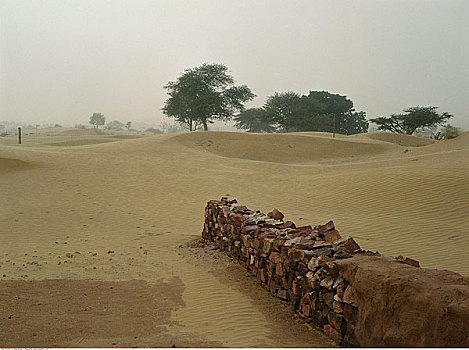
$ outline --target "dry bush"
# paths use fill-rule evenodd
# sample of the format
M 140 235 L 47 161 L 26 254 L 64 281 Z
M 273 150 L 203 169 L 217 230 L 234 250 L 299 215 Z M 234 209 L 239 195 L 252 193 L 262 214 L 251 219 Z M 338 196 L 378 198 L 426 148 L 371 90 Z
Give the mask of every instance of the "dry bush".
M 457 128 L 452 126 L 448 124 L 446 127 L 445 136 L 446 139 L 450 139 L 455 138 L 459 135 L 458 129 Z

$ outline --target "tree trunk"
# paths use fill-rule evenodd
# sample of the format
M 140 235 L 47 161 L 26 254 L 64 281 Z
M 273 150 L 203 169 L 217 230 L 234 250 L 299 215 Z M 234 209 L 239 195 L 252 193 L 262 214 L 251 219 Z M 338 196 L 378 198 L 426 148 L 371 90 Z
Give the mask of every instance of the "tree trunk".
M 193 120 L 191 119 L 189 119 L 189 129 L 191 133 L 193 130 Z
M 204 131 L 208 131 L 208 125 L 206 120 L 205 119 L 203 120 L 202 121 L 204 129 Z

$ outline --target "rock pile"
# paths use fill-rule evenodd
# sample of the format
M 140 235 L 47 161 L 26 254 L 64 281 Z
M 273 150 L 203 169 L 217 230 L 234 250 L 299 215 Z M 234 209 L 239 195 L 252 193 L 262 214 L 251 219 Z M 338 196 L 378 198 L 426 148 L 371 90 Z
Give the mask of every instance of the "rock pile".
M 378 254 L 360 249 L 359 245 L 350 237 L 341 237 L 332 220 L 324 225 L 297 227 L 292 221 L 283 221 L 284 215 L 275 208 L 267 214 L 250 210 L 245 206 L 238 204 L 234 198 L 223 197 L 220 201 L 214 200 L 209 201 L 205 209 L 205 222 L 202 235 L 204 239 L 212 241 L 216 246 L 241 262 L 271 294 L 287 302 L 304 320 L 322 328 L 324 332 L 341 346 L 358 346 L 355 336 L 355 328 L 357 324 L 359 311 L 355 299 L 353 287 L 343 277 L 334 261 L 351 257 L 358 254 L 367 255 Z

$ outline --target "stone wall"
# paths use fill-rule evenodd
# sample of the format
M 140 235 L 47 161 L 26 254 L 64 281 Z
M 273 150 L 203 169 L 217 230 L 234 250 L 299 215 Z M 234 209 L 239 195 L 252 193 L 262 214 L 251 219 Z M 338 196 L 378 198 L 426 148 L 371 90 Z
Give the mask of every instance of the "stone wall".
M 386 302 L 370 302 L 373 298 L 373 289 L 363 287 L 368 285 L 367 281 L 359 280 L 361 266 L 366 267 L 370 261 L 384 261 L 382 269 L 386 270 L 388 264 L 394 268 L 408 270 L 414 273 L 421 270 L 417 261 L 400 256 L 394 259 L 381 257 L 379 253 L 375 253 L 361 249 L 352 237 L 342 237 L 335 228 L 334 223 L 330 221 L 324 225 L 296 227 L 292 221 L 285 221 L 282 213 L 275 208 L 266 215 L 258 211 L 253 211 L 240 204 L 233 198 L 223 197 L 220 201 L 214 200 L 209 201 L 205 209 L 205 221 L 202 236 L 245 266 L 260 283 L 269 290 L 272 295 L 283 300 L 305 320 L 320 328 L 340 346 L 433 346 L 426 341 L 439 336 L 435 333 L 433 338 L 401 336 L 406 328 L 408 334 L 421 333 L 417 320 L 408 320 L 408 324 L 398 321 L 392 336 L 386 337 L 386 324 L 395 320 L 399 315 L 399 310 L 389 313 L 386 309 Z M 439 346 L 469 346 L 467 327 L 464 308 L 463 313 L 455 318 L 458 329 L 448 328 L 450 332 L 457 333 L 456 342 L 443 341 Z M 369 284 L 378 286 L 380 280 L 385 278 L 382 271 L 376 275 L 366 277 L 376 279 Z M 461 295 L 465 308 L 469 302 L 469 289 Z M 368 340 L 366 327 L 374 327 L 373 340 Z M 380 301 L 389 297 L 386 291 L 380 290 Z M 463 288 L 469 288 L 469 280 L 463 278 Z M 369 320 L 374 318 L 377 323 L 370 325 Z M 404 302 L 406 298 L 401 295 L 398 299 Z M 408 332 L 409 327 L 416 331 Z

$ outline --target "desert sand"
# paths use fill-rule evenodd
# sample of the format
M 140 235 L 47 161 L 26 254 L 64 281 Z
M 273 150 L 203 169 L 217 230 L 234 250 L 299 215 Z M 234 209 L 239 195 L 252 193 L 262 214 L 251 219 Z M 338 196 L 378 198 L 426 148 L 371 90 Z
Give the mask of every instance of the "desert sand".
M 186 244 L 201 237 L 205 202 L 229 194 L 248 207 L 266 212 L 275 207 L 297 224 L 322 224 L 332 219 L 341 234 L 353 236 L 362 247 L 391 256 L 404 255 L 419 260 L 423 268 L 451 270 L 469 276 L 469 132 L 455 139 L 434 142 L 405 135 L 364 134 L 332 139 L 329 133 L 306 133 L 269 135 L 219 132 L 204 132 L 146 137 L 100 134 L 87 130 L 67 130 L 58 128 L 24 135 L 24 145 L 17 145 L 14 137 L 0 138 L 0 179 L 1 189 L 0 214 L 0 347 L 79 346 L 89 347 L 136 346 L 325 347 L 335 345 L 318 331 L 304 324 L 281 302 L 272 298 L 229 259 L 208 247 L 190 248 Z

